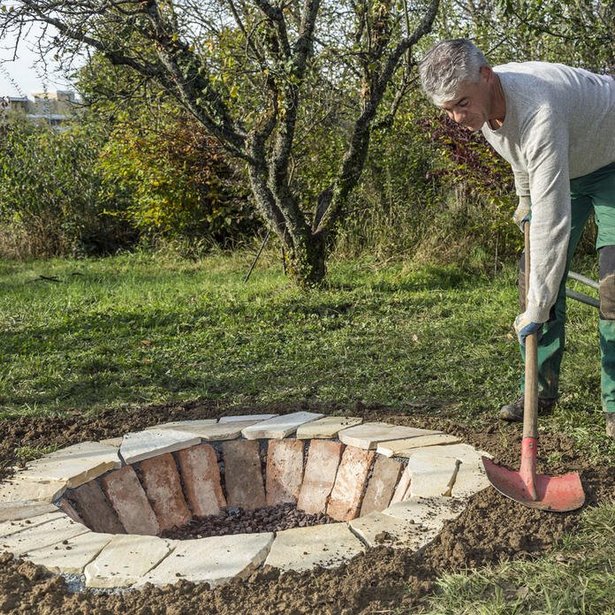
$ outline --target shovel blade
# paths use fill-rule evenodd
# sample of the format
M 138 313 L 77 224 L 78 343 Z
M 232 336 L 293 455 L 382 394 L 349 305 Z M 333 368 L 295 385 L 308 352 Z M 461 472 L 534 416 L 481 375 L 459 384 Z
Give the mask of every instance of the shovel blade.
M 493 486 L 503 495 L 528 507 L 555 512 L 565 512 L 578 509 L 584 504 L 585 495 L 578 473 L 571 473 L 561 476 L 555 477 L 539 474 L 534 474 L 534 487 L 536 491 L 536 498 L 534 499 L 522 477 L 521 473 L 496 464 L 488 458 L 483 456 L 482 460 L 488 478 Z

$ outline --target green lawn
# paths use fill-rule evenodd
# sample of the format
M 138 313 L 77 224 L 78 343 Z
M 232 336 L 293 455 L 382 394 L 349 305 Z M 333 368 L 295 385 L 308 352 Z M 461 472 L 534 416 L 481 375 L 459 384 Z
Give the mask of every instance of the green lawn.
M 351 409 L 357 401 L 413 411 L 442 412 L 476 426 L 516 393 L 520 360 L 511 327 L 516 311 L 515 271 L 512 266 L 493 278 L 473 276 L 453 267 L 418 267 L 399 263 L 382 266 L 369 260 L 332 263 L 326 288 L 305 295 L 287 282 L 274 258 L 269 254 L 247 284 L 242 281 L 253 256 L 248 253 L 214 257 L 195 262 L 140 253 L 99 260 L 0 263 L 0 416 L 39 415 L 77 409 L 94 413 L 102 408 L 204 398 L 244 404 L 304 400 L 341 403 Z M 541 613 L 612 612 L 612 600 L 592 589 L 604 574 L 612 594 L 614 507 L 605 506 L 586 514 L 585 537 L 534 563 L 513 563 L 497 569 L 443 578 L 433 613 Z M 569 433 L 589 457 L 603 463 L 613 459 L 615 447 L 603 433 L 599 391 L 599 358 L 596 309 L 571 302 L 561 402 L 553 414 L 540 421 L 543 429 Z M 563 583 L 558 582 L 562 561 L 568 562 Z M 528 594 L 539 596 L 524 610 Z M 583 603 L 591 589 L 596 600 Z M 584 583 L 582 592 L 569 589 Z

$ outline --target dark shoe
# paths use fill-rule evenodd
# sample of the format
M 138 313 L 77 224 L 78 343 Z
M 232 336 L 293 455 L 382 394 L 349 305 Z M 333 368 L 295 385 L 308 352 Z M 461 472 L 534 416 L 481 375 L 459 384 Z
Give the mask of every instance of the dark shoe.
M 524 397 L 523 395 L 513 403 L 504 405 L 500 410 L 499 415 L 500 419 L 512 422 L 523 422 L 524 402 Z M 538 398 L 538 408 L 539 412 L 547 412 L 553 408 L 557 400 L 554 398 Z
M 615 412 L 609 412 L 605 413 L 606 425 L 606 434 L 615 440 Z

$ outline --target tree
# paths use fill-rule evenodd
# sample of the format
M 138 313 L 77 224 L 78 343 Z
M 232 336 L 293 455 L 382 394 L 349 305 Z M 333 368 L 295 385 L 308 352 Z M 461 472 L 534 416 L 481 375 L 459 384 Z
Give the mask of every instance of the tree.
M 43 23 L 49 35 L 45 48 L 69 56 L 94 48 L 116 66 L 123 66 L 145 79 L 153 81 L 194 116 L 232 155 L 246 163 L 255 205 L 285 247 L 287 270 L 302 287 L 318 284 L 324 279 L 327 249 L 337 224 L 344 220 L 347 198 L 360 179 L 375 124 L 386 124 L 411 80 L 413 47 L 432 27 L 440 1 L 346 0 L 110 0 L 14 0 L 0 17 L 0 34 L 21 33 L 33 23 Z M 304 202 L 301 195 L 300 140 L 315 126 L 326 120 L 332 112 L 344 117 L 345 139 L 335 160 L 336 168 L 313 202 Z M 388 114 L 379 108 L 391 83 L 396 89 Z M 305 105 L 307 99 L 318 104 Z

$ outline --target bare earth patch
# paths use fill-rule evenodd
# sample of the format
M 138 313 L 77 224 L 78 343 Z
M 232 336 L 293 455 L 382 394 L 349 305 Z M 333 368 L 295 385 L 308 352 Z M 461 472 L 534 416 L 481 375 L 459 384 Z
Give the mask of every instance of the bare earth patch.
M 61 612 L 80 613 L 210 613 L 233 614 L 247 612 L 257 615 L 280 613 L 355 614 L 401 607 L 407 610 L 420 604 L 434 588 L 434 582 L 442 573 L 494 563 L 507 559 L 530 557 L 546 552 L 566 532 L 574 530 L 580 513 L 553 514 L 525 508 L 488 489 L 471 498 L 465 511 L 456 519 L 448 522 L 438 537 L 418 553 L 381 547 L 372 549 L 334 570 L 317 569 L 307 573 L 281 573 L 272 569 L 261 570 L 246 581 L 236 581 L 212 590 L 205 585 L 195 585 L 182 581 L 173 586 L 105 594 L 92 592 L 70 593 L 63 579 L 8 554 L 0 555 L 0 612 L 53 614 Z M 232 411 L 218 403 L 195 403 L 190 405 L 156 407 L 134 410 L 115 410 L 88 417 L 78 413 L 60 418 L 18 418 L 0 421 L 0 478 L 6 477 L 15 461 L 13 450 L 20 447 L 46 448 L 52 446 L 62 447 L 84 441 L 110 438 L 163 421 L 215 418 Z M 486 417 L 484 427 L 479 433 L 444 418 L 424 415 L 401 415 L 383 408 L 367 408 L 360 406 L 351 409 L 352 414 L 370 421 L 387 420 L 399 425 L 437 429 L 462 437 L 464 441 L 493 454 L 497 460 L 516 468 L 522 431 L 516 426 L 501 428 L 494 418 Z M 540 449 L 543 465 L 551 452 L 558 452 L 559 464 L 540 467 L 547 473 L 580 470 L 589 506 L 609 500 L 615 488 L 614 467 L 593 467 L 565 436 L 543 435 Z M 297 405 L 261 408 L 232 408 L 233 413 L 289 412 L 307 410 L 331 414 L 349 413 L 347 408 Z

